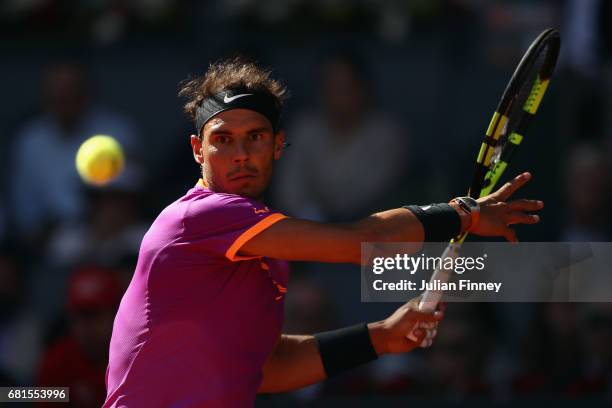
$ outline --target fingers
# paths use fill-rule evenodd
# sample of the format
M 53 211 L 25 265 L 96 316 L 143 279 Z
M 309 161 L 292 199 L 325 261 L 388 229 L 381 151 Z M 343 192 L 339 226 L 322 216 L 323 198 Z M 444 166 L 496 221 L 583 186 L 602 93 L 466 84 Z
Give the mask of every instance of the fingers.
M 543 202 L 538 200 L 530 200 L 522 199 L 520 200 L 516 200 L 508 203 L 508 207 L 510 211 L 507 215 L 506 222 L 508 225 L 513 224 L 534 224 L 540 222 L 540 217 L 537 215 L 527 214 L 523 212 L 530 211 L 537 211 L 543 208 Z
M 409 340 L 419 345 L 419 347 L 424 348 L 430 347 L 432 345 L 433 341 L 437 334 L 437 326 L 432 329 L 427 329 L 420 327 L 414 329 L 410 335 L 406 336 Z
M 444 315 L 444 312 L 439 310 L 433 313 L 429 313 L 419 312 L 413 310 L 409 312 L 411 320 L 415 320 L 421 322 L 437 322 L 443 319 Z
M 433 341 L 437 334 L 437 328 L 435 328 L 431 330 L 427 330 L 426 335 L 423 340 L 418 345 L 422 348 L 426 348 L 430 347 L 433 343 Z
M 422 348 L 426 348 L 430 347 L 433 343 L 433 341 L 437 334 L 437 330 L 439 321 L 431 322 L 427 322 L 421 321 L 417 322 L 412 331 L 406 336 L 411 342 L 418 344 Z
M 503 185 L 495 194 L 495 198 L 499 201 L 506 201 L 518 190 L 528 182 L 531 178 L 531 173 L 525 172 L 517 176 L 512 180 Z
M 426 340 L 428 333 L 427 334 L 428 331 L 421 328 L 417 328 L 411 333 L 415 336 L 409 340 L 416 342 L 415 343 L 420 345 L 421 344 Z
M 515 211 L 511 212 L 507 215 L 506 223 L 509 225 L 516 224 L 535 224 L 539 222 L 540 218 L 538 215 L 526 214 L 522 212 Z
M 409 333 L 405 335 L 406 339 L 418 345 L 422 344 L 425 339 L 427 335 L 427 331 L 421 327 L 418 321 Z
M 439 322 L 421 322 L 418 326 L 424 329 L 431 330 L 437 327 L 437 326 Z
M 517 243 L 518 241 L 515 230 L 514 230 L 510 228 L 506 228 L 506 229 L 503 234 L 503 236 L 508 242 L 512 242 Z
M 518 200 L 508 202 L 508 208 L 512 211 L 525 211 L 529 212 L 541 210 L 544 206 L 544 202 L 537 200 L 533 200 L 522 199 Z
M 410 309 L 414 310 L 418 310 L 419 306 L 420 303 L 422 298 L 422 294 L 418 296 L 409 300 L 407 303 Z

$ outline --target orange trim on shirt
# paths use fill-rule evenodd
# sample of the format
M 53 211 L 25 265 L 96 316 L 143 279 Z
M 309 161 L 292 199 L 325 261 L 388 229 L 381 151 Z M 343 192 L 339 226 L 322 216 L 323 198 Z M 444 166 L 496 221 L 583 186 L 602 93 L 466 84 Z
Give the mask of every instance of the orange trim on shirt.
M 256 235 L 260 233 L 275 223 L 283 219 L 288 218 L 286 215 L 278 213 L 274 213 L 261 220 L 240 235 L 229 248 L 226 252 L 225 256 L 231 261 L 247 260 L 257 258 L 261 256 L 240 256 L 236 255 L 240 248 L 248 241 Z

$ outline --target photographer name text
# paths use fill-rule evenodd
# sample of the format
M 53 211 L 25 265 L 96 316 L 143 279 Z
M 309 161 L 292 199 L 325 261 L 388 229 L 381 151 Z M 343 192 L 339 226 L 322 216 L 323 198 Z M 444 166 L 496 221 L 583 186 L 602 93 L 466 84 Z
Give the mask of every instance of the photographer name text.
M 404 279 L 396 282 L 386 282 L 382 280 L 374 280 L 372 284 L 374 290 L 379 291 L 412 291 L 417 290 L 422 291 L 426 290 L 431 291 L 486 291 L 498 293 L 501 290 L 502 282 L 476 282 L 466 279 L 461 279 L 456 282 L 445 282 L 438 280 L 429 281 L 422 279 L 419 285 L 414 281 Z

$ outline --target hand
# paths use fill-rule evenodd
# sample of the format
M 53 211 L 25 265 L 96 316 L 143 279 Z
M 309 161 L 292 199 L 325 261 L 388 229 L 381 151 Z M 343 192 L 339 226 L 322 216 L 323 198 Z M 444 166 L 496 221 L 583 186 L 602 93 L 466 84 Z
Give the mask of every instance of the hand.
M 399 353 L 408 352 L 421 345 L 428 347 L 432 342 L 437 333 L 437 326 L 444 316 L 444 306 L 440 303 L 440 309 L 436 311 L 432 314 L 419 312 L 418 307 L 420 300 L 420 296 L 411 300 L 397 309 L 393 314 L 384 320 L 368 324 L 371 340 L 378 355 L 393 353 Z M 416 342 L 411 340 L 406 337 L 413 330 L 417 340 Z M 414 329 L 417 324 L 418 328 Z
M 508 225 L 519 224 L 534 224 L 540 221 L 540 216 L 526 213 L 537 211 L 543 209 L 543 201 L 522 199 L 510 201 L 507 201 L 513 194 L 527 183 L 531 178 L 531 174 L 526 172 L 519 175 L 494 192 L 477 200 L 480 206 L 480 219 L 476 226 L 469 229 L 469 232 L 483 236 L 500 236 L 511 242 L 518 242 L 515 231 Z

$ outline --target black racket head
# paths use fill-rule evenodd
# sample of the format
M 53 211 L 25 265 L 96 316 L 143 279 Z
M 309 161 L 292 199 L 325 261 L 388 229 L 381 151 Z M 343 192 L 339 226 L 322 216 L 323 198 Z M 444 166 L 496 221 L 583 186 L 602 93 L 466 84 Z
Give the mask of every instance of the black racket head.
M 489 194 L 500 179 L 516 149 L 521 143 L 546 91 L 554 70 L 560 49 L 560 36 L 557 30 L 551 28 L 544 31 L 533 41 L 517 66 L 501 97 L 490 124 L 478 155 L 475 174 L 468 194 L 475 198 Z

